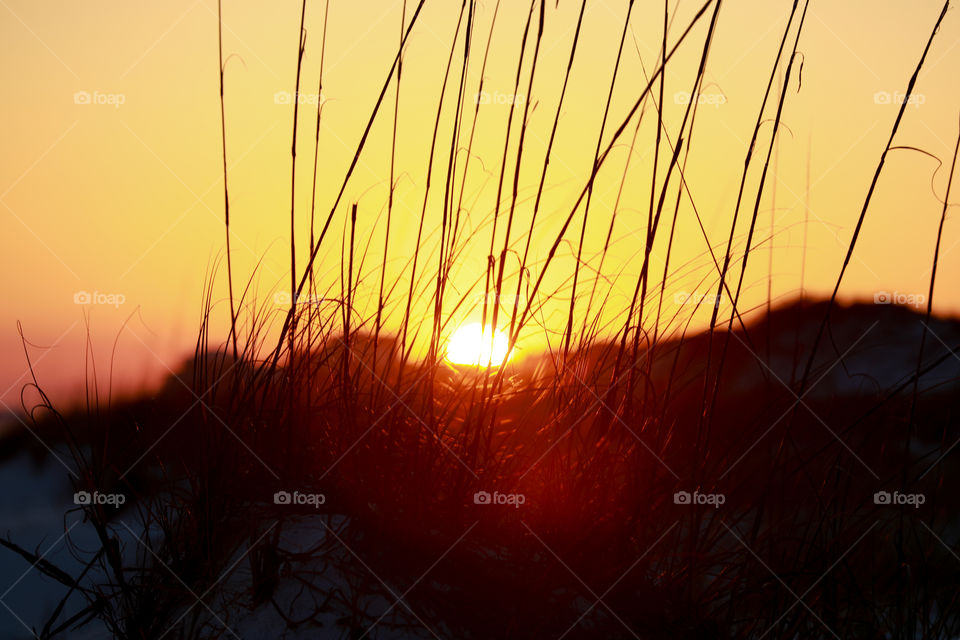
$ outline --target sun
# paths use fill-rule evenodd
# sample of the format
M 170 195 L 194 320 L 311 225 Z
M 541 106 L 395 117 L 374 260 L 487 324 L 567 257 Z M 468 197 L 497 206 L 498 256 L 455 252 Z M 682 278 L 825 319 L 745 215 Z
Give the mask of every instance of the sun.
M 508 357 L 509 345 L 509 339 L 503 331 L 495 331 L 491 339 L 489 328 L 484 329 L 480 323 L 471 323 L 459 327 L 450 338 L 446 351 L 446 359 L 453 364 L 481 366 L 499 366 Z

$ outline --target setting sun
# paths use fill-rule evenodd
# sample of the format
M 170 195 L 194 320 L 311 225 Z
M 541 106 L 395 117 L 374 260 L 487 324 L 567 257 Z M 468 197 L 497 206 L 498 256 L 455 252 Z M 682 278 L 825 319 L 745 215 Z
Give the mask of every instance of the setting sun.
M 489 329 L 484 329 L 479 322 L 460 326 L 449 341 L 446 354 L 447 360 L 455 364 L 480 366 L 499 365 L 507 356 L 509 348 L 509 341 L 507 335 L 501 331 L 495 331 L 491 339 Z

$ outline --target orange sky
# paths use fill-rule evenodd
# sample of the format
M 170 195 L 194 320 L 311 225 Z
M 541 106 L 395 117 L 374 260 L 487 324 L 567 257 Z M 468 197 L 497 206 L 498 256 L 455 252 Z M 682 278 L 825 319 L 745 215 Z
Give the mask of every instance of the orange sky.
M 104 388 L 116 339 L 115 388 L 130 389 L 176 367 L 195 342 L 206 273 L 224 245 L 215 0 L 145 3 L 0 0 L 1 85 L 0 234 L 6 276 L 0 285 L 0 400 L 16 408 L 26 368 L 16 324 L 21 321 L 40 380 L 61 398 L 80 387 L 88 331 Z M 809 291 L 830 292 L 897 108 L 876 95 L 902 93 L 940 10 L 940 2 L 813 1 L 801 39 L 803 86 L 788 93 L 779 145 L 774 228 L 773 296 L 787 297 L 799 291 L 807 165 L 811 176 L 806 276 Z M 256 290 L 263 305 L 289 287 L 289 207 L 291 108 L 277 92 L 293 92 L 300 4 L 225 0 L 224 49 L 230 55 L 226 78 L 228 143 L 235 275 L 244 282 L 263 257 Z M 877 291 L 925 294 L 949 160 L 959 127 L 960 16 L 951 10 L 932 48 L 895 144 L 920 147 L 946 163 L 934 177 L 937 162 L 913 151 L 891 152 L 842 289 L 845 298 L 871 299 Z M 718 246 L 727 236 L 743 158 L 790 3 L 728 1 L 722 9 L 702 91 L 711 102 L 700 109 L 686 178 L 711 241 Z M 317 211 L 326 216 L 396 50 L 402 2 L 349 3 L 332 0 L 329 18 Z M 589 170 L 627 2 L 590 0 L 532 246 L 534 264 L 543 259 Z M 428 1 L 407 46 L 401 94 L 397 200 L 388 273 L 399 275 L 415 238 L 433 118 L 460 3 Z M 529 5 L 511 0 L 501 6 L 485 80 L 492 102 L 481 107 L 475 155 L 494 176 L 487 183 L 479 162 L 470 166 L 467 230 L 476 231 L 451 279 L 462 293 L 483 273 L 503 137 L 520 38 Z M 642 126 L 605 267 L 612 317 L 626 306 L 636 277 L 647 217 L 654 127 Z M 521 199 L 534 193 L 580 3 L 564 0 L 548 11 L 522 177 Z M 360 202 L 358 237 L 373 243 L 363 273 L 374 274 L 379 267 L 388 179 L 391 108 L 383 110 L 344 199 Z M 658 55 L 663 5 L 637 2 L 611 111 L 611 123 L 619 124 L 644 83 L 640 59 L 649 73 Z M 712 290 L 695 284 L 710 274 L 702 236 L 687 205 L 681 208 L 673 265 L 686 268 L 667 284 L 668 297 Z M 680 120 L 707 25 L 706 17 L 679 51 L 666 77 L 665 123 L 675 139 Z M 628 150 L 620 145 L 597 186 L 584 254 L 593 259 L 603 242 Z M 935 309 L 944 314 L 960 312 L 960 294 L 951 281 L 960 271 L 960 230 L 949 216 L 944 232 Z M 298 236 L 307 238 L 314 114 L 307 105 L 301 133 Z M 309 2 L 302 93 L 316 92 L 324 3 Z M 545 282 L 545 291 L 561 290 L 572 269 L 581 220 L 578 215 Z M 337 215 L 317 269 L 330 284 L 338 279 L 345 206 Z M 743 306 L 767 299 L 766 246 L 751 258 Z M 470 70 L 468 95 L 473 95 L 494 1 L 480 4 L 478 56 Z M 562 331 L 566 305 L 560 293 L 539 319 L 551 330 Z M 670 34 L 673 43 L 700 4 L 682 0 Z M 769 188 L 761 206 L 758 242 L 770 236 L 771 194 Z M 530 203 L 519 210 L 516 230 L 529 226 Z M 75 304 L 78 291 L 99 294 L 93 305 Z M 761 160 L 772 133 L 767 124 L 757 145 Z M 439 206 L 431 202 L 428 231 L 439 226 Z M 543 343 L 543 335 L 528 338 L 527 349 Z

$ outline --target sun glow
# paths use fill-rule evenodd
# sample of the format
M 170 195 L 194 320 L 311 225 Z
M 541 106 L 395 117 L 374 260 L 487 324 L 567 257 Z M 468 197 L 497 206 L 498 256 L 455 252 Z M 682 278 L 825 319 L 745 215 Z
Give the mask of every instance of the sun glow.
M 509 339 L 503 331 L 494 331 L 491 341 L 491 336 L 489 328 L 483 328 L 479 322 L 460 326 L 451 337 L 447 346 L 446 355 L 447 360 L 454 364 L 480 366 L 496 366 L 502 363 L 508 357 L 509 345 Z

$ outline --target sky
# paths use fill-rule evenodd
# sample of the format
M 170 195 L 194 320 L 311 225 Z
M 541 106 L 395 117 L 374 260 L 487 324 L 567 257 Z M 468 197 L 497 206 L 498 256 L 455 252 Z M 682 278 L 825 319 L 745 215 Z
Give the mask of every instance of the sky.
M 213 319 L 224 336 L 226 289 L 216 1 L 153 2 L 0 0 L 0 130 L 0 245 L 5 273 L 0 282 L 0 402 L 16 410 L 31 370 L 51 397 L 69 403 L 93 379 L 102 393 L 124 394 L 155 384 L 192 353 L 204 311 L 204 291 L 213 277 Z M 762 201 L 741 307 L 763 306 L 770 286 L 775 302 L 807 294 L 829 296 L 905 89 L 942 6 L 938 1 L 811 1 L 788 91 L 773 165 Z M 225 109 L 234 279 L 252 287 L 248 299 L 274 318 L 290 285 L 291 139 L 301 3 L 224 0 Z M 792 3 L 729 0 L 721 7 L 684 177 L 704 228 L 683 196 L 665 296 L 673 315 L 695 314 L 687 303 L 714 292 L 707 239 L 721 253 L 729 230 L 746 149 Z M 840 292 L 843 299 L 871 301 L 887 292 L 897 301 L 915 304 L 926 292 L 950 160 L 960 125 L 960 14 L 951 9 L 934 41 L 894 144 L 907 148 L 890 152 Z M 515 90 L 516 66 L 529 3 L 503 0 L 493 27 L 475 138 L 463 190 L 463 238 L 450 283 L 470 303 L 451 313 L 451 326 L 477 319 L 476 284 L 486 265 L 507 117 L 516 109 L 506 173 L 512 177 L 519 120 L 529 105 L 512 247 L 521 252 L 581 3 L 549 1 L 532 95 L 527 95 L 528 63 Z M 307 2 L 296 179 L 298 270 L 308 261 L 316 107 L 323 104 L 317 155 L 316 221 L 326 219 L 396 55 L 404 2 L 332 2 Z M 591 168 L 628 2 L 589 0 L 530 248 L 535 277 Z M 448 55 L 455 38 L 460 2 L 426 0 L 404 50 L 395 162 L 395 204 L 387 254 L 387 281 L 402 280 L 416 241 L 433 128 Z M 581 260 L 585 274 L 595 272 L 612 216 L 616 220 L 598 286 L 607 303 L 601 325 L 614 327 L 631 296 L 643 255 L 657 114 L 649 109 L 630 148 L 636 118 L 617 141 L 595 185 Z M 349 204 L 358 203 L 359 272 L 367 294 L 376 290 L 384 247 L 395 83 L 391 85 L 317 258 L 317 279 L 338 287 Z M 664 5 L 639 1 L 633 9 L 602 143 L 606 146 L 658 63 Z M 583 214 L 578 211 L 543 281 L 551 299 L 518 346 L 531 352 L 553 345 L 564 325 Z M 665 75 L 663 121 L 675 143 L 709 23 L 708 12 L 680 46 Z M 960 272 L 960 231 L 951 208 L 944 230 L 933 310 L 944 315 L 960 312 L 960 293 L 952 282 Z M 472 118 L 495 1 L 478 3 L 475 51 L 467 70 L 468 125 Z M 434 179 L 442 185 L 463 45 L 461 29 L 443 110 Z M 423 258 L 435 265 L 443 188 L 428 199 Z M 671 47 L 702 3 L 669 1 Z M 749 211 L 773 130 L 770 112 L 757 140 L 758 163 L 747 180 Z M 653 247 L 654 272 L 663 270 L 664 244 Z M 377 298 L 365 294 L 357 313 L 368 315 Z M 426 315 L 428 295 L 417 295 L 416 310 Z M 516 289 L 516 256 L 511 254 L 511 288 Z M 742 251 L 746 227 L 738 226 L 736 247 Z M 399 293 L 387 316 L 403 310 Z M 668 201 L 671 214 L 677 182 L 674 176 Z M 416 3 L 408 0 L 406 24 Z

